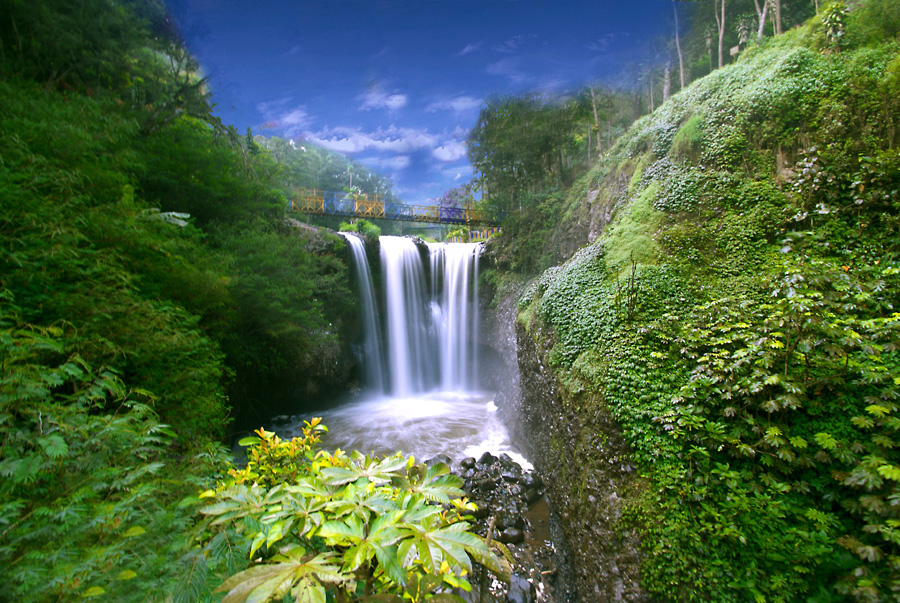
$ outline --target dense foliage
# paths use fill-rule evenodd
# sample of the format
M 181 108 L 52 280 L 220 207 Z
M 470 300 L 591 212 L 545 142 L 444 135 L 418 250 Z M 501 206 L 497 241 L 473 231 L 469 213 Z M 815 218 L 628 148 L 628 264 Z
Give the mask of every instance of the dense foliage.
M 603 404 L 619 422 L 647 485 L 631 498 L 625 523 L 642 530 L 645 555 L 641 576 L 646 590 L 666 601 L 894 601 L 900 592 L 900 422 L 897 415 L 900 331 L 900 153 L 897 142 L 900 53 L 891 8 L 876 26 L 880 2 L 854 4 L 849 11 L 827 7 L 804 27 L 746 50 L 739 61 L 693 84 L 633 127 L 555 211 L 572 219 L 558 229 L 585 236 L 598 205 L 584 202 L 592 193 L 616 216 L 598 239 L 563 266 L 546 271 L 520 300 L 520 319 L 536 333 L 538 324 L 551 326 L 555 337 L 548 357 L 560 381 L 585 408 Z
M 212 448 L 189 462 L 170 453 L 176 436 L 152 410 L 156 398 L 146 390 L 127 386 L 120 374 L 108 368 L 94 367 L 71 349 L 69 325 L 42 327 L 22 322 L 22 312 L 7 290 L 0 297 L 0 435 L 3 445 L 0 461 L 0 535 L 1 596 L 4 600 L 44 601 L 103 596 L 116 601 L 145 600 L 148 592 L 168 592 L 180 574 L 179 564 L 193 520 L 192 511 L 178 506 L 178 501 L 205 485 L 218 456 Z
M 347 325 L 354 324 L 342 239 L 292 222 L 286 212 L 287 173 L 269 153 L 216 118 L 196 65 L 169 25 L 161 3 L 91 1 L 4 3 L 0 27 L 0 239 L 0 494 L 0 600 L 37 601 L 98 597 L 116 601 L 163 599 L 173 590 L 183 566 L 179 560 L 191 545 L 192 510 L 177 505 L 184 496 L 208 488 L 222 462 L 217 442 L 227 435 L 231 418 L 253 414 L 256 399 L 277 386 L 285 393 L 344 387 L 348 366 Z
M 200 512 L 205 518 L 196 528 L 203 547 L 190 553 L 187 577 L 178 596 L 191 600 L 202 593 L 212 573 L 234 574 L 215 589 L 225 593 L 223 603 L 280 600 L 289 593 L 296 600 L 322 603 L 328 600 L 350 603 L 356 601 L 463 601 L 448 591 L 458 588 L 469 592 L 473 558 L 501 576 L 509 574 L 485 541 L 468 531 L 468 513 L 477 509 L 463 498 L 462 481 L 440 462 L 427 467 L 399 454 L 382 459 L 340 451 L 330 454 L 317 448 L 318 438 L 324 427 L 317 418 L 307 423 L 301 436 L 285 442 L 269 431 L 257 430 L 258 437 L 245 438 L 241 443 L 249 446 L 247 466 L 229 471 L 231 478 L 200 495 Z M 235 574 L 235 569 L 251 560 L 250 566 Z
M 24 44 L 5 47 L 4 69 L 10 77 L 0 88 L 3 104 L 2 168 L 4 256 L 2 284 L 14 293 L 28 320 L 44 325 L 63 320 L 73 324 L 79 352 L 90 361 L 117 367 L 128 381 L 155 392 L 159 414 L 184 436 L 222 434 L 226 393 L 245 411 L 252 387 L 288 369 L 304 387 L 313 382 L 328 386 L 337 382 L 346 348 L 339 339 L 350 312 L 346 267 L 339 261 L 343 240 L 289 227 L 286 221 L 283 173 L 268 154 L 217 121 L 194 65 L 171 32 L 164 36 L 165 14 L 159 6 L 115 6 L 99 1 L 92 12 L 64 4 L 15 5 L 3 27 L 15 27 L 8 35 L 33 41 L 56 35 L 61 23 L 73 30 L 59 53 L 79 56 L 65 72 L 50 79 L 42 70 L 49 47 Z M 178 80 L 183 82 L 171 99 L 166 96 Z

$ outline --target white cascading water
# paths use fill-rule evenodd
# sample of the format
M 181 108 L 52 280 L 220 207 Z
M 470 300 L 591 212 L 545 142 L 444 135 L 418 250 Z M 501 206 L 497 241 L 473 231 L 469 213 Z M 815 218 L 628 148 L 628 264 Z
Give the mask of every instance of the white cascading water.
M 366 372 L 367 386 L 377 391 L 384 391 L 383 381 L 385 372 L 381 349 L 381 334 L 373 283 L 363 240 L 357 236 L 343 231 L 342 234 L 350 246 L 356 270 L 360 296 L 363 334 L 363 356 L 362 363 Z
M 441 389 L 445 391 L 471 391 L 477 388 L 476 380 L 478 335 L 477 270 L 480 244 L 429 244 L 433 303 L 432 315 L 437 336 Z
M 424 392 L 432 374 L 433 364 L 433 350 L 426 313 L 425 298 L 425 275 L 419 249 L 411 238 L 384 236 L 379 238 L 385 299 L 387 348 L 388 352 L 389 394 L 399 397 Z
M 478 391 L 478 293 L 477 288 L 479 244 L 428 244 L 427 251 L 408 237 L 379 237 L 384 310 L 384 329 L 379 329 L 376 296 L 366 296 L 362 282 L 360 286 L 364 328 L 371 315 L 374 325 L 370 332 L 383 334 L 384 340 L 365 347 L 366 375 L 382 376 L 383 390 L 375 376 L 366 386 L 372 393 L 318 413 L 330 430 L 322 443 L 331 448 L 388 454 L 399 450 L 423 460 L 443 453 L 457 460 L 467 456 L 479 456 L 484 452 L 507 453 L 526 467 L 531 465 L 514 450 L 504 425 L 498 417 L 491 393 Z M 364 249 L 357 253 L 358 237 L 348 236 L 360 276 L 368 271 Z M 297 434 L 308 416 L 302 416 L 286 429 Z M 426 266 L 431 278 L 426 282 Z

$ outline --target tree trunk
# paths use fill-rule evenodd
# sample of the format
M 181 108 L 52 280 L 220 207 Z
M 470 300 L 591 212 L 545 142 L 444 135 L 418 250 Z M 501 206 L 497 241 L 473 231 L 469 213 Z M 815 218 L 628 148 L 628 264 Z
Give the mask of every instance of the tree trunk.
M 773 31 L 773 35 L 777 35 L 777 27 L 775 11 L 771 10 L 769 13 L 769 17 L 771 22 L 771 24 Z M 772 4 L 774 8 L 774 0 L 769 0 Z
M 608 112 L 607 116 L 608 120 L 608 148 L 611 148 L 612 144 L 612 140 L 613 136 L 612 135 L 611 118 L 613 107 L 613 101 L 611 95 L 608 99 Z
M 776 26 L 775 31 L 776 35 L 780 35 L 783 33 L 782 26 L 782 19 L 781 0 L 773 0 L 774 4 L 775 12 L 775 18 Z
M 666 102 L 669 98 L 670 94 L 671 86 L 670 62 L 666 61 L 664 72 L 663 91 L 663 102 Z
M 599 121 L 597 107 L 596 97 L 595 92 L 593 86 L 590 86 L 591 97 L 593 113 L 594 120 L 594 124 L 598 133 L 597 136 L 597 150 L 598 156 L 602 153 L 602 149 L 601 140 L 599 133 Z
M 725 20 L 725 0 L 714 0 L 721 3 L 721 15 L 718 9 L 718 3 L 715 7 L 716 9 L 715 13 L 719 36 L 718 41 L 718 67 L 722 68 L 724 64 L 724 38 L 726 21 Z
M 673 0 L 672 4 L 675 21 L 675 41 L 679 60 L 680 80 L 680 90 L 684 88 L 685 84 L 685 79 L 682 50 L 680 44 L 679 22 L 678 17 L 677 2 Z
M 760 9 L 759 0 L 754 0 L 755 3 L 759 26 L 758 27 L 758 40 L 761 40 L 763 36 L 766 18 L 770 2 L 770 0 L 763 0 L 762 8 Z
M 591 128 L 590 123 L 587 128 L 587 160 L 589 164 L 591 160 L 591 144 L 592 146 L 591 137 Z

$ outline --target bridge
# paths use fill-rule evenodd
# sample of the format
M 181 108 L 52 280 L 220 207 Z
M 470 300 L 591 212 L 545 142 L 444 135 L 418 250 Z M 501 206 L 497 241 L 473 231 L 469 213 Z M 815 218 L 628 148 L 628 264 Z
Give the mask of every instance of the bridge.
M 386 201 L 383 197 L 376 195 L 358 194 L 310 189 L 294 189 L 291 200 L 291 209 L 305 213 L 356 218 L 392 220 L 491 227 L 498 225 L 506 213 L 470 207 L 443 207 L 435 205 L 411 205 Z

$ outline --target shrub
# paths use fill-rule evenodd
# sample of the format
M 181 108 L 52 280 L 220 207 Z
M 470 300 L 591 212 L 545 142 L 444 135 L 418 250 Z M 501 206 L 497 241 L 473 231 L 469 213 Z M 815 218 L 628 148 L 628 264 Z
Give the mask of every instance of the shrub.
M 247 467 L 230 471 L 232 479 L 200 496 L 207 503 L 199 509 L 204 518 L 197 530 L 205 547 L 191 556 L 190 572 L 205 573 L 207 562 L 231 575 L 215 590 L 227 592 L 222 603 L 261 602 L 281 599 L 289 593 L 296 600 L 323 602 L 327 600 L 352 603 L 377 595 L 377 600 L 401 603 L 406 600 L 462 601 L 444 590 L 456 588 L 471 590 L 466 578 L 472 571 L 472 560 L 507 578 L 509 570 L 481 538 L 468 531 L 467 515 L 477 508 L 462 498 L 461 479 L 451 474 L 443 462 L 427 467 L 399 454 L 382 459 L 339 451 L 332 454 L 316 449 L 322 426 L 317 418 L 306 423 L 302 436 L 287 442 L 260 428 L 255 436 L 241 441 L 250 447 Z M 236 573 L 228 567 L 251 560 L 248 568 Z

